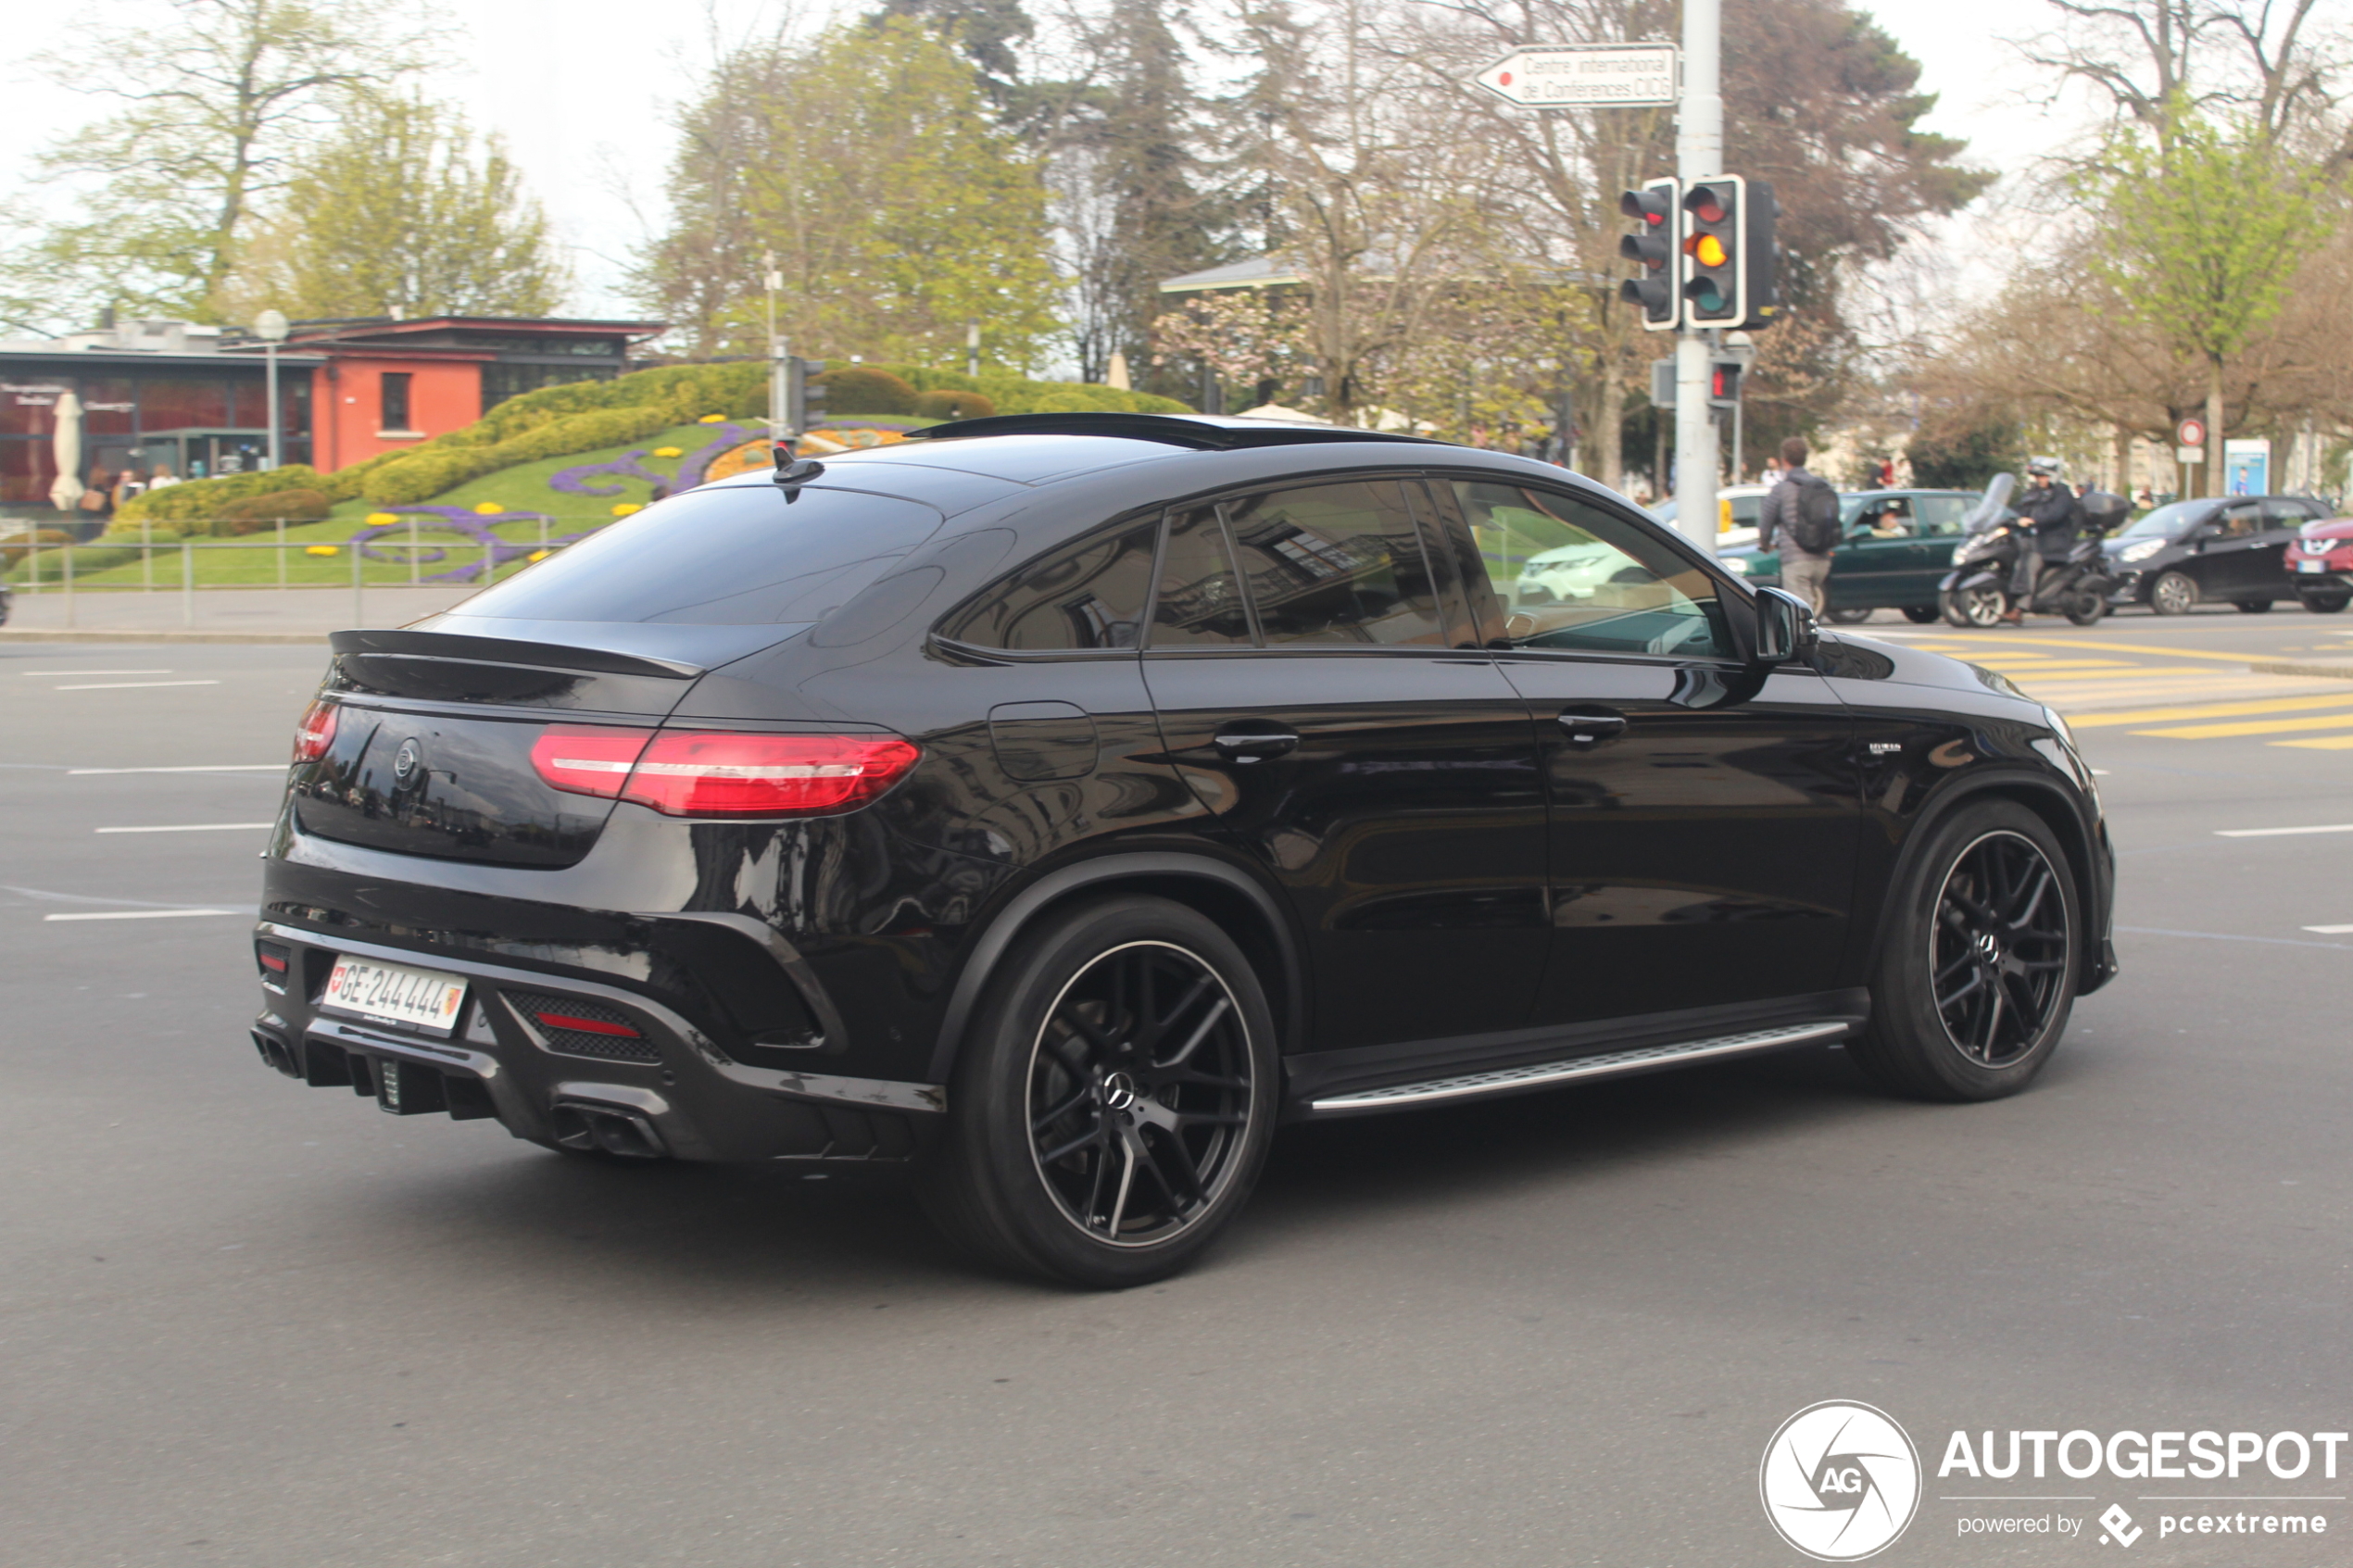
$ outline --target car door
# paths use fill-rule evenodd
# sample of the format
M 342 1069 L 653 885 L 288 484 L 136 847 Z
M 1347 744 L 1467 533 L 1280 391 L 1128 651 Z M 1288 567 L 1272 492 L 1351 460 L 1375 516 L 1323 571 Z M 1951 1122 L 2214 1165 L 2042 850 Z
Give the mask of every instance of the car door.
M 1913 520 L 1910 498 L 1900 495 L 1868 495 L 1843 529 L 1842 544 L 1833 563 L 1831 603 L 1833 608 L 1887 608 L 1916 601 L 1905 597 L 1915 563 Z
M 2226 504 L 2209 522 L 2194 558 L 2186 567 L 2198 582 L 2202 596 L 2220 600 L 2263 596 L 2276 573 L 2276 563 L 2267 559 L 2262 535 L 2261 501 L 2245 498 Z
M 2268 562 L 2266 579 L 2272 593 L 2283 598 L 2295 594 L 2293 577 L 2284 561 L 2286 547 L 2299 537 L 2304 525 L 2327 514 L 2319 503 L 2295 497 L 2269 497 L 2262 502 L 2262 556 Z
M 1720 582 L 1660 531 L 1563 489 L 1460 477 L 1437 485 L 1454 528 L 1487 568 L 1469 586 L 1478 612 L 1491 617 L 1500 669 L 1527 701 L 1536 729 L 1548 800 L 1549 958 L 1530 1022 L 1558 1024 L 1816 993 L 1831 988 L 1847 938 L 1859 826 L 1851 716 L 1818 674 L 1794 663 L 1776 669 L 1747 701 L 1725 701 L 1745 672 L 1731 642 Z M 1582 597 L 1505 615 L 1501 602 L 1515 535 L 1534 524 L 1607 545 L 1621 564 Z
M 1423 543 L 1428 500 L 1417 480 L 1375 475 L 1277 487 L 1186 507 L 1168 515 L 1143 668 L 1170 754 L 1197 794 L 1212 835 L 1258 862 L 1286 891 L 1306 939 L 1315 1020 L 1311 1050 L 1428 1040 L 1516 1027 L 1525 1020 L 1545 958 L 1545 803 L 1526 706 L 1466 625 Z

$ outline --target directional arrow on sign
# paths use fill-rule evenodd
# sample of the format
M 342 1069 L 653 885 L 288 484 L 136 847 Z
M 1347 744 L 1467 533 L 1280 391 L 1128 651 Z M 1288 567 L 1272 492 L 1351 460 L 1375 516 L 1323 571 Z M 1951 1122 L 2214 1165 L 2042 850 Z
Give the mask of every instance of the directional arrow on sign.
M 1528 47 L 1515 51 L 1473 78 L 1474 82 L 1509 102 L 1529 107 L 1673 105 L 1677 100 L 1679 50 L 1667 43 Z

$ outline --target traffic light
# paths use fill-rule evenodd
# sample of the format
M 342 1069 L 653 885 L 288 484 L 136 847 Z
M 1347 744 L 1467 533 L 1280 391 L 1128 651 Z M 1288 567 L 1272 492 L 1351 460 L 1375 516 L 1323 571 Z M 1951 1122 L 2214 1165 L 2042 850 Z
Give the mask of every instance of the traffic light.
M 1642 223 L 1640 230 L 1620 238 L 1620 255 L 1642 265 L 1642 276 L 1622 281 L 1621 297 L 1642 309 L 1642 324 L 1646 330 L 1673 331 L 1682 323 L 1682 301 L 1678 295 L 1678 255 L 1681 241 L 1680 181 L 1662 177 L 1621 194 L 1621 212 Z
M 1707 403 L 1713 408 L 1729 408 L 1738 407 L 1740 400 L 1742 381 L 1746 360 L 1718 357 L 1711 361 Z
M 1740 232 L 1744 214 L 1745 180 L 1729 175 L 1693 182 L 1683 197 L 1681 292 L 1689 322 L 1693 326 L 1737 327 L 1746 320 L 1744 245 Z
M 806 433 L 811 425 L 823 418 L 827 388 L 814 381 L 825 372 L 826 365 L 823 359 L 807 359 L 795 356 L 785 359 L 786 404 L 786 436 L 797 437 Z
M 1747 316 L 1739 325 L 1751 331 L 1773 324 L 1780 313 L 1777 272 L 1779 252 L 1775 228 L 1780 209 L 1770 182 L 1753 180 L 1747 183 L 1741 231 Z

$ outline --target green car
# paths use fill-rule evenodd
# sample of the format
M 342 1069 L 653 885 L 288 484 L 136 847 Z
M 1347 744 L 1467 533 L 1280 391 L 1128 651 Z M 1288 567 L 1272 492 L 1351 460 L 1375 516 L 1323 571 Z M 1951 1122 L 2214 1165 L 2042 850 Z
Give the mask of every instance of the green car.
M 1913 622 L 1927 623 L 1938 620 L 1938 588 L 1963 537 L 1963 519 L 1981 498 L 1980 493 L 1956 490 L 1881 490 L 1844 494 L 1840 496 L 1843 539 L 1831 558 L 1826 619 L 1835 623 L 1854 623 L 1881 608 L 1900 609 Z M 1718 553 L 1724 566 L 1759 584 L 1779 584 L 1779 553 L 1761 550 L 1753 543 L 1726 546 Z

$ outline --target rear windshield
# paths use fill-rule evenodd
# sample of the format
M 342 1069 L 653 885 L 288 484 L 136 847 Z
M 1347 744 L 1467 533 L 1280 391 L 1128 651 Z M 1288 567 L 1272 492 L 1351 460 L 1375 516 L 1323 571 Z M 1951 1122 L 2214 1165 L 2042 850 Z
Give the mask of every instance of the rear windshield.
M 708 624 L 765 624 L 815 621 L 859 592 L 940 528 L 942 514 L 917 502 L 850 490 L 802 485 L 795 493 L 763 483 L 689 490 L 604 529 L 465 602 L 461 614 L 534 620 Z

